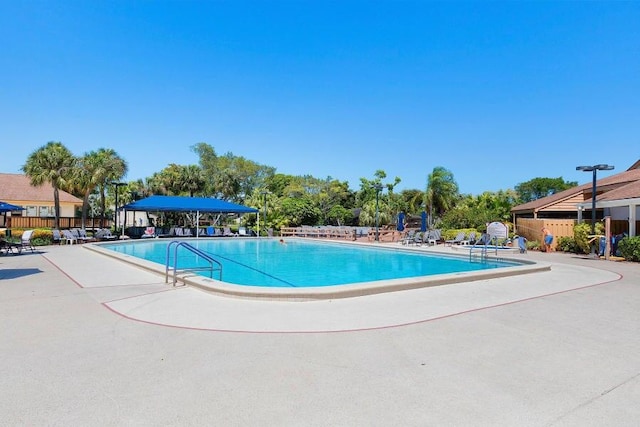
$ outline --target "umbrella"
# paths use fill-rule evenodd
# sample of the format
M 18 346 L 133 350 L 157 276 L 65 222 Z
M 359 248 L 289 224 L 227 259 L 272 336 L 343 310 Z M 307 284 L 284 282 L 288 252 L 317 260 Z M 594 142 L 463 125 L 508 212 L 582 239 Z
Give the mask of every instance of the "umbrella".
M 405 214 L 402 212 L 401 211 L 398 215 L 397 222 L 397 230 L 399 231 L 403 231 L 404 229 L 404 224 Z
M 427 213 L 423 211 L 421 215 L 421 231 L 424 232 L 427 230 Z
M 6 212 L 23 210 L 23 207 L 15 205 L 0 201 L 0 212 Z

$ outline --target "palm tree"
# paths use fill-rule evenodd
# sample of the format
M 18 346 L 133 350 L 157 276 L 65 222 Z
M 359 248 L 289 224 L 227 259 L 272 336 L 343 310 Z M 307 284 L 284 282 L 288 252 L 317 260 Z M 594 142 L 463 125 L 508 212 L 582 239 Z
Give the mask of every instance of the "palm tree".
M 30 179 L 32 186 L 40 186 L 46 183 L 50 183 L 54 191 L 54 209 L 55 213 L 54 224 L 54 228 L 59 228 L 60 208 L 59 190 L 68 186 L 71 181 L 72 173 L 76 159 L 70 151 L 60 142 L 51 141 L 33 152 L 29 155 L 25 164 L 21 168 Z
M 92 179 L 95 184 L 92 191 L 97 188 L 100 194 L 101 216 L 101 226 L 104 226 L 106 207 L 106 189 L 113 181 L 117 181 L 123 178 L 126 174 L 128 170 L 128 166 L 125 160 L 120 157 L 115 150 L 111 149 L 100 148 L 95 152 L 89 153 L 90 167 L 93 175 Z
M 179 181 L 182 191 L 188 192 L 190 197 L 193 197 L 195 193 L 200 193 L 204 190 L 206 183 L 202 170 L 198 165 L 188 165 L 180 167 Z
M 445 212 L 453 207 L 459 196 L 459 189 L 451 171 L 443 167 L 439 166 L 434 168 L 432 172 L 428 177 L 428 181 L 425 196 L 425 205 L 431 219 L 433 218 L 433 215 L 440 216 Z
M 82 227 L 85 229 L 90 196 L 100 186 L 108 185 L 107 179 L 112 172 L 110 169 L 111 161 L 109 160 L 114 153 L 116 157 L 115 151 L 102 148 L 96 151 L 90 151 L 78 160 L 78 166 L 75 170 L 74 180 L 77 186 L 80 190 L 83 198 L 82 219 Z M 121 175 L 114 179 L 120 179 Z

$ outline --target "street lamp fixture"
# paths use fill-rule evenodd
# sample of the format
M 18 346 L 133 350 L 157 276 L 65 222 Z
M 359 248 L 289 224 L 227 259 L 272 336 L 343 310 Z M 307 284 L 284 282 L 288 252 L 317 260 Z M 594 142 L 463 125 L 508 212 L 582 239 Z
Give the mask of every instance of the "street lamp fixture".
M 373 188 L 376 192 L 376 207 L 375 218 L 376 234 L 375 238 L 376 242 L 379 242 L 379 195 L 383 188 L 383 186 L 382 185 L 378 183 L 373 186 Z
M 575 170 L 587 172 L 592 172 L 592 200 L 591 217 L 592 215 L 591 224 L 591 235 L 595 236 L 596 212 L 596 192 L 597 170 L 613 170 L 614 166 L 606 164 L 598 164 L 591 166 L 577 166 Z M 594 242 L 591 247 L 592 251 L 592 256 L 596 254 L 596 249 L 595 237 L 594 238 Z
M 119 187 L 127 185 L 126 183 L 120 182 L 111 182 L 109 183 L 115 187 L 115 206 L 114 219 L 116 230 L 119 221 L 118 202 L 118 196 L 119 190 L 118 192 Z M 124 225 L 123 228 L 124 230 Z

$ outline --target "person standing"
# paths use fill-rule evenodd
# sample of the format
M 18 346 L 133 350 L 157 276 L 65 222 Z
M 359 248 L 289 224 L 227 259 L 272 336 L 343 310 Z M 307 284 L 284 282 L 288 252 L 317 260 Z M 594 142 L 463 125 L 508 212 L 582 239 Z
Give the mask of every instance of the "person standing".
M 553 242 L 553 236 L 550 230 L 546 227 L 546 226 L 542 228 L 543 239 L 545 250 L 545 252 L 551 252 L 551 245 Z

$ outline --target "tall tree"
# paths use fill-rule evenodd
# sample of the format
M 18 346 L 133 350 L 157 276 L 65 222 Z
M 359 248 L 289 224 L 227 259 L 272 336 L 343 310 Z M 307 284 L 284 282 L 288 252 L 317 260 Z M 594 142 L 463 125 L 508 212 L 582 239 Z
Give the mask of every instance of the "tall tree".
M 128 170 L 128 166 L 126 161 L 118 155 L 116 151 L 112 149 L 101 148 L 97 150 L 94 161 L 97 165 L 93 166 L 99 171 L 99 175 L 96 179 L 98 189 L 100 196 L 102 226 L 104 222 L 106 210 L 106 192 L 108 187 L 112 185 L 112 182 L 121 180 L 126 174 Z
M 425 205 L 430 217 L 441 216 L 448 210 L 452 208 L 459 197 L 459 189 L 452 172 L 442 166 L 436 166 L 428 176 L 427 188 L 425 195 Z
M 185 166 L 182 166 L 180 173 L 180 180 L 181 186 L 183 191 L 188 192 L 190 197 L 194 197 L 195 194 L 202 192 L 205 187 L 205 180 L 202 171 L 200 167 L 196 165 L 189 165 Z
M 214 148 L 207 143 L 201 142 L 190 148 L 200 157 L 199 163 L 209 187 L 207 193 L 228 200 L 232 200 L 239 203 L 243 203 L 245 198 L 250 196 L 256 188 L 265 188 L 266 180 L 275 173 L 275 168 L 259 164 L 240 156 L 236 156 L 231 153 L 227 153 L 221 156 L 217 155 Z
M 542 198 L 573 187 L 578 185 L 578 183 L 574 181 L 564 181 L 563 177 L 553 178 L 546 178 L 538 177 L 519 184 L 515 186 L 515 189 L 519 195 L 521 202 L 525 203 Z
M 104 186 L 108 177 L 111 172 L 109 169 L 110 164 L 108 161 L 110 154 L 106 148 L 99 148 L 101 149 L 88 152 L 78 159 L 77 166 L 74 171 L 74 182 L 80 192 L 83 199 L 82 216 L 82 228 L 86 227 L 87 214 L 90 203 L 90 197 L 96 190 L 99 186 Z
M 60 142 L 52 141 L 32 152 L 22 167 L 22 169 L 29 178 L 32 186 L 40 186 L 46 183 L 50 183 L 53 187 L 54 203 L 54 228 L 59 228 L 60 210 L 60 203 L 59 190 L 67 187 L 71 181 L 73 168 L 76 160 L 72 153 Z

